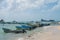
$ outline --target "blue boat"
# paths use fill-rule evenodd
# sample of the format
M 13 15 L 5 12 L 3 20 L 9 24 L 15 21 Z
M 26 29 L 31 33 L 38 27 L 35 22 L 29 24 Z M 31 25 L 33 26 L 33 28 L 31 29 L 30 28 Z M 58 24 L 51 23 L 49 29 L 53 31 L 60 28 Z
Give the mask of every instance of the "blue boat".
M 19 26 L 16 26 L 17 30 L 23 29 L 30 30 L 31 30 L 32 27 L 27 25 L 23 25 Z

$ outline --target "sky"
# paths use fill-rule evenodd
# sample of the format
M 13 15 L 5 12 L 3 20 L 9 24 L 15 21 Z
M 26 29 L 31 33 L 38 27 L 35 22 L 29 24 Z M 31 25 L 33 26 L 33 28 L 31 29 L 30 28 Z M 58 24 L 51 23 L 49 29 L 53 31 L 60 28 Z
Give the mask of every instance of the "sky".
M 50 20 L 48 19 L 56 20 L 60 20 L 60 0 L 0 0 L 0 19 L 4 19 L 6 21 L 14 21 L 12 20 L 21 21 L 37 21 L 42 19 L 46 19 Z

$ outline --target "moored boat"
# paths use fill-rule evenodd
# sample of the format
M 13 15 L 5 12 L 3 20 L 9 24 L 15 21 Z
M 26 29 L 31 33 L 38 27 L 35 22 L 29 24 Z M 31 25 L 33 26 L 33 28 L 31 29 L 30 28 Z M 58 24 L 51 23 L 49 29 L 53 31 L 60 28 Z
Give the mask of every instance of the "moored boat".
M 23 29 L 24 30 L 13 30 L 5 28 L 2 28 L 5 33 L 25 33 L 27 32 Z
M 23 29 L 26 30 L 31 30 L 32 27 L 30 26 L 24 25 L 20 25 L 22 26 L 16 26 L 16 29 L 19 30 Z

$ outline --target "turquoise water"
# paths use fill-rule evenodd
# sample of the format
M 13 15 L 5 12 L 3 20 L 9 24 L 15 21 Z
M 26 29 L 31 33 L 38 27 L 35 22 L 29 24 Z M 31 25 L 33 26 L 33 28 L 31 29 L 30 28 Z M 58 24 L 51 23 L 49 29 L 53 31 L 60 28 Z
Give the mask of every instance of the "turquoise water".
M 26 33 L 21 33 L 17 34 L 13 33 L 4 33 L 2 29 L 3 28 L 8 28 L 14 30 L 16 29 L 15 26 L 19 26 L 21 24 L 3 24 L 5 25 L 1 24 L 0 25 L 0 40 L 18 40 L 18 38 L 26 36 L 39 32 L 43 32 L 43 28 L 41 27 L 39 27 L 31 31 L 25 30 L 28 32 Z
M 1 24 L 0 25 L 0 40 L 11 40 L 9 38 L 14 36 L 14 38 L 16 34 L 10 33 L 7 34 L 3 32 L 2 28 L 8 28 L 13 30 L 17 29 L 14 27 L 20 24 L 3 24 L 5 25 Z

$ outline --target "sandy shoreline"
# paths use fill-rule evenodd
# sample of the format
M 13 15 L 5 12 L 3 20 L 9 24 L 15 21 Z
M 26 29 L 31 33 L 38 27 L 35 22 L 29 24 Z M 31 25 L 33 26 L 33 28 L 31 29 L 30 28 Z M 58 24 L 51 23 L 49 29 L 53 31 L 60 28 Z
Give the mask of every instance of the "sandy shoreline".
M 60 40 L 60 26 L 52 26 L 50 27 L 44 28 L 44 32 L 40 33 L 42 32 L 33 33 L 32 35 L 26 36 L 22 38 L 17 39 L 20 40 Z

